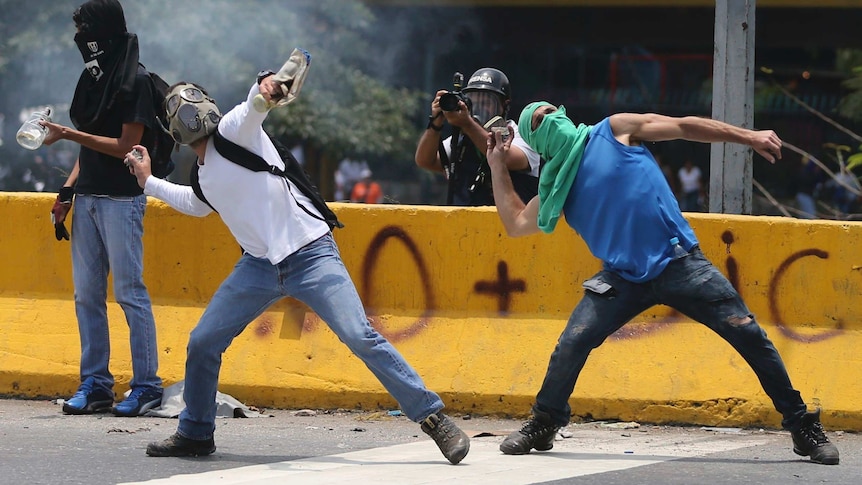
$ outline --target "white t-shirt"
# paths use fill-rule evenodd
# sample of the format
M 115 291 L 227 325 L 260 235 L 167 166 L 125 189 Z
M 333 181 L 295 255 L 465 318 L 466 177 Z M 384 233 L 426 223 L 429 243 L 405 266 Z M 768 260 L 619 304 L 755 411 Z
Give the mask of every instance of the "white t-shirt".
M 369 168 L 367 162 L 358 160 L 346 159 L 345 159 L 340 162 L 338 170 L 344 181 L 344 185 L 352 185 L 361 180 L 363 171 L 368 170 Z
M 685 167 L 680 168 L 678 175 L 680 180 L 681 188 L 683 193 L 689 193 L 699 191 L 701 187 L 701 171 L 697 166 L 693 166 L 691 171 L 687 171 Z
M 514 138 L 511 145 L 521 149 L 527 157 L 530 169 L 529 174 L 535 177 L 539 177 L 540 159 L 540 155 L 527 144 L 522 138 L 519 133 L 517 123 L 512 120 L 507 120 L 507 125 L 514 128 Z M 448 157 L 451 156 L 451 150 L 452 138 L 450 135 L 443 143 L 444 149 Z M 485 146 L 477 148 L 484 150 Z
M 224 222 L 243 249 L 253 256 L 267 259 L 275 265 L 302 247 L 327 233 L 330 229 L 326 223 L 307 214 L 298 204 L 320 217 L 311 201 L 285 178 L 264 172 L 253 172 L 226 159 L 217 152 L 211 137 L 207 143 L 204 164 L 199 166 L 199 180 L 202 191 L 209 202 L 218 212 Z M 259 155 L 271 165 L 284 170 L 284 164 L 274 145 L 261 127 L 267 113 L 260 113 L 251 108 L 253 97 L 260 92 L 256 83 L 249 91 L 248 98 L 224 115 L 218 126 L 219 132 L 227 139 Z M 151 176 L 146 181 L 144 192 L 164 201 L 179 212 L 200 217 L 211 213 L 210 207 L 198 199 L 190 186 L 182 186 Z

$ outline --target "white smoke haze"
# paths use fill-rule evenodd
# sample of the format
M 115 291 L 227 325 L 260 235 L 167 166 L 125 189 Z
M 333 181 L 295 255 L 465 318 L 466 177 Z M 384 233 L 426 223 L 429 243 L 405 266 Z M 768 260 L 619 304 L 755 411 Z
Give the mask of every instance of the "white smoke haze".
M 395 86 L 404 86 L 417 77 L 413 66 L 420 64 L 423 84 L 407 86 L 429 91 L 440 87 L 440 76 L 434 79 L 430 61 L 457 48 L 448 32 L 464 29 L 478 30 L 467 9 L 446 13 L 432 9 L 397 9 L 389 16 L 386 9 L 373 21 L 371 11 L 361 2 L 353 0 L 294 1 L 264 0 L 152 0 L 123 2 L 128 31 L 138 34 L 142 63 L 170 83 L 187 79 L 211 88 L 211 94 L 220 102 L 233 103 L 238 95 L 244 95 L 248 82 L 258 70 L 265 68 L 278 69 L 294 47 L 301 46 L 316 56 L 333 55 L 349 61 L 359 59 L 365 64 L 367 74 Z M 82 1 L 31 0 L 27 2 L 0 0 L 1 26 L 13 35 L 2 41 L 3 54 L 18 53 L 18 58 L 0 57 L 0 110 L 17 114 L 22 109 L 50 104 L 60 111 L 69 104 L 82 68 L 82 61 L 73 41 L 75 29 L 70 15 Z M 344 37 L 349 37 L 347 45 L 354 46 L 354 51 L 328 52 L 333 46 L 345 46 Z M 442 81 L 448 85 L 452 73 L 445 73 Z M 475 69 L 482 66 L 464 66 L 460 69 Z M 321 18 L 321 12 L 329 13 L 329 18 Z M 411 69 L 403 68 L 409 61 Z
M 406 88 L 427 93 L 429 103 L 435 90 L 450 87 L 454 70 L 466 71 L 465 75 L 482 66 L 452 64 L 437 72 L 439 62 L 458 50 L 458 34 L 481 39 L 481 23 L 471 15 L 470 9 L 402 8 L 370 7 L 357 0 L 196 0 L 154 0 L 122 2 L 129 31 L 138 35 L 141 63 L 171 84 L 185 79 L 204 86 L 224 110 L 244 98 L 249 85 L 261 69 L 277 70 L 295 47 L 301 47 L 312 53 L 312 67 L 302 95 L 313 100 L 316 86 L 331 91 L 344 84 L 345 93 L 333 96 L 342 103 L 361 102 L 340 79 L 327 79 L 327 63 L 350 66 L 393 88 Z M 47 104 L 54 108 L 53 121 L 69 125 L 68 109 L 84 64 L 73 40 L 75 33 L 72 13 L 84 1 L 28 0 L 0 0 L 0 30 L 6 33 L 0 39 L 0 114 L 7 120 L 0 127 L 0 164 L 28 163 L 33 154 L 10 142 L 21 123 L 32 111 Z M 60 142 L 51 148 L 68 143 L 66 150 L 78 151 L 72 142 Z M 336 127 L 342 120 L 328 120 Z

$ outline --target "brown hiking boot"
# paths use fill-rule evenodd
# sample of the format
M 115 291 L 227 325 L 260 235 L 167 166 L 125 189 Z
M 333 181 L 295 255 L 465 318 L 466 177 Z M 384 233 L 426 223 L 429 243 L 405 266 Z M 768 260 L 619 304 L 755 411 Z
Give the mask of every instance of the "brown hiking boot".
M 468 454 L 470 445 L 469 437 L 447 416 L 441 412 L 429 416 L 421 422 L 421 429 L 433 439 L 445 457 L 453 464 L 458 464 Z

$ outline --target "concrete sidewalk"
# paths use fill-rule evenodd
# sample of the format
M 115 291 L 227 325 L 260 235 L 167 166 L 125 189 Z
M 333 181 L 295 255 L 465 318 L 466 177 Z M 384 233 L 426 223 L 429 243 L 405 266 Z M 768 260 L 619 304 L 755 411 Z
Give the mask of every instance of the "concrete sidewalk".
M 576 484 L 720 484 L 857 483 L 862 473 L 862 436 L 852 433 L 828 432 L 842 453 L 840 466 L 815 465 L 793 454 L 788 432 L 754 429 L 655 426 L 597 422 L 567 426 L 552 451 L 524 456 L 503 456 L 497 448 L 505 435 L 520 426 L 520 421 L 479 417 L 469 419 L 456 415 L 457 423 L 473 437 L 470 453 L 461 465 L 451 467 L 419 427 L 405 418 L 389 416 L 386 411 L 318 411 L 314 416 L 297 416 L 291 410 L 264 410 L 272 417 L 218 420 L 215 455 L 203 458 L 150 458 L 144 452 L 147 442 L 163 439 L 175 430 L 177 420 L 161 418 L 118 418 L 111 415 L 63 416 L 59 406 L 49 401 L 0 400 L 0 483 L 103 485 L 123 483 L 177 484 L 275 484 L 279 483 L 332 484 L 351 483 L 397 484 L 487 483 L 516 485 L 537 483 Z

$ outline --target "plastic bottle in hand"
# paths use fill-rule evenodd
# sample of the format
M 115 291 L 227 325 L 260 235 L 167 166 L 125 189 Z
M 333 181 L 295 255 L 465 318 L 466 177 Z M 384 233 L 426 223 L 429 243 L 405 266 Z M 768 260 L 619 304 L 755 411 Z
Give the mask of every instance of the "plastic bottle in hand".
M 47 134 L 48 129 L 40 124 L 40 121 L 51 121 L 51 115 L 52 111 L 50 107 L 45 107 L 44 109 L 35 111 L 31 114 L 29 119 L 25 122 L 18 131 L 16 137 L 17 142 L 24 148 L 31 150 L 35 150 L 41 146 Z

